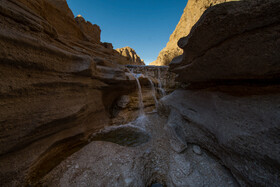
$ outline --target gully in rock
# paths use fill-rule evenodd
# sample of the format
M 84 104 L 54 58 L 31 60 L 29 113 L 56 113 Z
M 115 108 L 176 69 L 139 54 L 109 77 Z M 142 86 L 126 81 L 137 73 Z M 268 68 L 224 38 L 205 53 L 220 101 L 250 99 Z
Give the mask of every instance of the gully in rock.
M 0 187 L 30 186 L 89 187 L 224 187 L 236 187 L 259 186 L 280 187 L 280 52 L 280 0 L 187 0 L 167 1 L 163 3 L 136 1 L 119 1 L 112 6 L 107 6 L 109 1 L 76 0 L 0 0 L 0 165 Z M 124 41 L 129 41 L 138 50 L 142 50 L 146 60 L 156 58 L 148 56 L 154 53 L 155 43 L 141 38 L 154 38 L 154 32 L 143 32 L 143 29 L 158 25 L 175 25 L 171 18 L 175 15 L 174 20 L 180 19 L 178 12 L 184 12 L 180 21 L 166 46 L 154 64 L 167 66 L 147 66 L 131 47 L 125 47 L 114 50 L 113 44 L 101 41 L 101 31 L 100 27 L 87 21 L 80 15 L 75 18 L 67 3 L 75 9 L 75 14 L 81 9 L 91 13 L 110 12 L 105 17 L 117 23 L 108 24 L 107 38 L 111 34 L 112 38 L 119 40 L 118 45 L 128 45 Z M 147 25 L 147 19 L 162 12 L 162 16 L 152 24 Z M 169 32 L 167 28 L 161 28 L 156 36 Z M 101 11 L 91 11 L 89 7 L 96 7 Z M 94 20 L 93 14 L 86 14 L 89 19 Z M 168 7 L 168 19 L 162 19 L 166 13 Z M 145 14 L 152 6 L 155 11 Z M 138 14 L 137 21 L 130 21 Z M 99 16 L 100 22 L 105 16 Z M 141 6 L 141 10 L 134 7 Z M 169 23 L 162 24 L 162 20 Z M 114 27 L 122 25 L 120 29 Z

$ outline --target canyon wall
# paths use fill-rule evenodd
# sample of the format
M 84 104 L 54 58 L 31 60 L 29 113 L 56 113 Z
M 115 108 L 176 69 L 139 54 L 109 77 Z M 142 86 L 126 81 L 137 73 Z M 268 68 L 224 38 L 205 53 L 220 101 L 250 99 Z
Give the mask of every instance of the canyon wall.
M 111 43 L 100 43 L 100 28 L 86 21 L 81 16 L 75 19 L 65 0 L 39 0 L 35 1 L 23 0 L 1 0 L 0 5 L 0 85 L 0 167 L 0 182 L 2 186 L 38 185 L 38 180 L 44 176 L 63 160 L 88 143 L 91 134 L 107 126 L 126 123 L 138 117 L 139 110 L 138 101 L 138 90 L 135 78 L 131 74 L 126 67 L 119 64 L 130 64 L 128 60 L 113 49 Z M 151 86 L 143 83 L 143 94 L 145 111 L 153 111 L 155 107 L 155 101 L 151 94 Z
M 170 65 L 170 70 L 178 74 L 177 80 L 181 82 L 184 88 L 177 90 L 161 100 L 161 113 L 169 117 L 169 125 L 183 141 L 200 145 L 204 149 L 216 156 L 228 168 L 238 181 L 241 186 L 280 186 L 280 159 L 279 155 L 280 151 L 280 63 L 280 2 L 276 0 L 257 0 L 250 1 L 231 2 L 217 5 L 210 8 L 206 11 L 192 29 L 189 35 L 178 42 L 179 46 L 184 50 L 184 54 L 174 59 Z
M 100 42 L 100 28 L 86 21 L 81 17 L 74 17 L 65 0 L 1 0 L 0 5 L 0 107 L 0 186 L 149 186 L 157 182 L 170 186 L 279 186 L 280 120 L 280 34 L 280 2 L 276 0 L 263 0 L 230 2 L 208 7 L 221 1 L 189 1 L 188 6 L 198 10 L 193 19 L 199 20 L 194 26 L 187 37 L 182 38 L 178 43 L 184 52 L 182 56 L 175 57 L 169 67 L 140 66 L 130 65 L 131 61 L 114 50 L 112 44 Z
M 193 26 L 198 20 L 205 10 L 210 7 L 217 4 L 226 2 L 230 1 L 234 1 L 232 0 L 199 0 L 201 1 L 193 0 L 188 0 L 187 6 L 186 6 L 179 22 L 174 31 L 170 37 L 168 42 L 165 47 L 159 54 L 156 61 L 153 62 L 149 65 L 154 65 L 158 66 L 169 65 L 173 58 L 177 57 L 183 53 L 182 49 L 178 47 L 177 43 L 179 39 L 188 35 L 190 31 Z
M 134 49 L 133 49 L 129 47 L 125 47 L 123 48 L 119 48 L 115 50 L 118 51 L 122 56 L 126 57 L 129 62 L 130 60 L 130 64 L 133 65 L 145 65 L 144 61 L 138 56 Z

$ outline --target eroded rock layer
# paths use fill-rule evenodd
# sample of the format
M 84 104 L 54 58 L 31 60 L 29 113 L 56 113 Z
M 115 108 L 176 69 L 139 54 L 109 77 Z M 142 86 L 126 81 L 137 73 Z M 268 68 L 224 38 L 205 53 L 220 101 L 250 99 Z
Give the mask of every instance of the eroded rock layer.
M 169 67 L 167 66 L 144 66 L 130 65 L 126 65 L 127 68 L 132 72 L 136 74 L 141 75 L 149 79 L 155 84 L 155 88 L 160 89 L 164 89 L 162 91 L 166 92 L 166 94 L 168 94 L 175 90 L 177 86 L 177 84 L 175 81 L 176 74 L 169 71 L 168 72 Z M 158 90 L 158 92 L 162 92 L 159 90 Z
M 161 108 L 162 113 L 168 116 L 173 125 L 173 128 L 184 141 L 197 144 L 215 155 L 229 169 L 239 182 L 240 186 L 279 186 L 280 162 L 280 122 L 280 84 L 279 80 L 280 70 L 280 37 L 279 33 L 280 25 L 280 2 L 276 0 L 257 1 L 249 1 L 231 2 L 217 5 L 208 9 L 193 28 L 188 36 L 179 40 L 179 46 L 184 50 L 184 54 L 174 59 L 170 65 L 170 69 L 178 74 L 178 81 L 182 82 L 185 89 L 177 90 L 170 95 L 162 99 Z
M 135 79 L 124 66 L 118 65 L 130 63 L 116 51 L 112 47 L 111 43 L 100 43 L 100 30 L 97 25 L 93 25 L 80 17 L 75 19 L 65 0 L 39 0 L 35 1 L 23 0 L 1 0 L 0 5 L 0 95 L 0 180 L 1 186 L 37 185 L 39 179 L 44 176 L 63 160 L 87 144 L 91 134 L 98 131 L 106 126 L 122 124 L 135 119 L 138 115 L 138 91 Z M 150 86 L 143 84 L 143 94 L 145 111 L 152 111 L 155 107 L 155 102 L 150 92 Z
M 149 65 L 158 65 L 156 66 L 169 65 L 173 58 L 174 58 L 182 54 L 183 50 L 182 49 L 178 47 L 177 43 L 179 39 L 188 35 L 190 31 L 194 24 L 198 21 L 200 17 L 206 9 L 214 5 L 221 3 L 227 2 L 233 0 L 188 0 L 187 6 L 186 6 L 179 22 L 171 36 L 166 46 L 159 54 L 156 61 L 153 62 Z

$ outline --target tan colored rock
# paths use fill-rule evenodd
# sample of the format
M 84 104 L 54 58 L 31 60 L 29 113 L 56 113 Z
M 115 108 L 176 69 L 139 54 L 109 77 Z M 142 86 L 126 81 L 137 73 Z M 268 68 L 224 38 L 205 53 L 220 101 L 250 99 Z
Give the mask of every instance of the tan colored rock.
M 178 47 L 177 43 L 179 40 L 181 38 L 188 35 L 190 31 L 193 26 L 198 20 L 206 9 L 214 5 L 221 3 L 227 2 L 233 0 L 189 0 L 187 5 L 184 10 L 183 14 L 176 28 L 170 37 L 169 41 L 166 46 L 159 54 L 156 61 L 155 61 L 149 64 L 151 65 L 155 65 L 159 66 L 164 65 L 169 65 L 169 64 L 172 60 L 174 58 L 182 54 L 183 50 Z
M 137 54 L 134 49 L 133 49 L 129 47 L 123 47 L 125 48 L 120 48 L 115 50 L 117 51 L 123 56 L 127 58 L 127 60 L 131 62 L 130 64 L 133 65 L 145 65 L 144 61 L 142 60 L 141 59 Z
M 99 43 L 100 41 L 100 36 L 101 32 L 100 28 L 96 24 L 92 25 L 89 21 L 85 21 L 85 19 L 81 16 L 77 16 L 75 19 L 79 26 L 82 32 L 85 33 L 85 37 L 91 42 L 94 43 Z
M 120 120 L 115 120 L 123 113 L 127 114 L 122 116 L 122 123 L 134 120 L 138 115 L 138 103 L 137 86 L 135 80 L 130 80 L 126 68 L 120 65 L 129 62 L 110 46 L 99 43 L 100 32 L 89 33 L 95 27 L 82 20 L 77 24 L 71 11 L 68 7 L 66 1 L 40 0 L 33 1 L 27 0 L 0 0 L 0 6 L 0 113 L 0 186 L 12 186 L 35 185 L 41 177 L 45 175 L 63 160 L 88 143 L 88 137 L 94 132 L 114 124 L 119 124 Z M 117 100 L 124 95 L 129 95 L 134 102 L 129 103 L 129 109 L 121 109 L 113 116 L 113 109 Z M 147 91 L 144 96 L 150 98 L 149 103 L 143 103 L 151 110 L 155 109 L 153 98 Z

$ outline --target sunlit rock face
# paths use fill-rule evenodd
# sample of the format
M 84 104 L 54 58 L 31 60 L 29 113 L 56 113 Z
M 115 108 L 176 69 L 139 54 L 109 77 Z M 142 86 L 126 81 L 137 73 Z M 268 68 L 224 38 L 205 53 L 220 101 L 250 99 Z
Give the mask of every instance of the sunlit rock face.
M 178 74 L 177 80 L 183 84 L 185 89 L 177 90 L 170 95 L 162 99 L 160 105 L 160 111 L 173 122 L 175 131 L 188 142 L 199 145 L 213 154 L 227 167 L 236 178 L 241 186 L 279 186 L 280 162 L 279 154 L 280 150 L 280 122 L 280 94 L 280 60 L 280 36 L 279 32 L 280 26 L 280 2 L 276 0 L 230 2 L 217 5 L 208 9 L 202 16 L 193 28 L 188 36 L 181 39 L 177 44 L 184 50 L 184 54 L 174 59 L 170 65 L 170 70 Z
M 117 51 L 123 56 L 131 63 L 128 64 L 135 65 L 145 65 L 144 61 L 138 56 L 134 49 L 133 49 L 129 47 L 125 47 L 123 48 L 119 48 L 115 50 Z
M 0 186 L 10 186 L 37 185 L 39 180 L 63 160 L 87 144 L 92 134 L 107 126 L 126 123 L 138 118 L 138 89 L 135 80 L 130 74 L 126 67 L 121 65 L 131 63 L 113 49 L 112 44 L 100 42 L 100 28 L 85 21 L 81 16 L 75 19 L 65 0 L 40 0 L 36 1 L 22 0 L 1 0 L 0 7 L 0 49 L 0 106 Z M 150 85 L 143 87 L 143 95 L 147 95 L 145 102 L 145 111 L 153 111 L 155 107 L 154 97 L 150 93 Z
M 227 2 L 233 0 L 189 0 L 186 7 L 185 8 L 180 20 L 174 31 L 170 37 L 168 42 L 166 46 L 159 54 L 156 61 L 153 62 L 149 65 L 156 65 L 158 66 L 169 65 L 173 58 L 178 56 L 182 54 L 183 50 L 182 49 L 178 47 L 177 43 L 179 39 L 188 35 L 190 31 L 194 24 L 198 21 L 200 17 L 206 9 L 217 4 Z
M 85 34 L 85 39 L 86 39 L 93 43 L 98 43 L 100 42 L 100 38 L 101 30 L 97 24 L 93 25 L 89 22 L 84 19 L 81 15 L 80 15 L 76 17 L 75 20 L 83 33 Z

